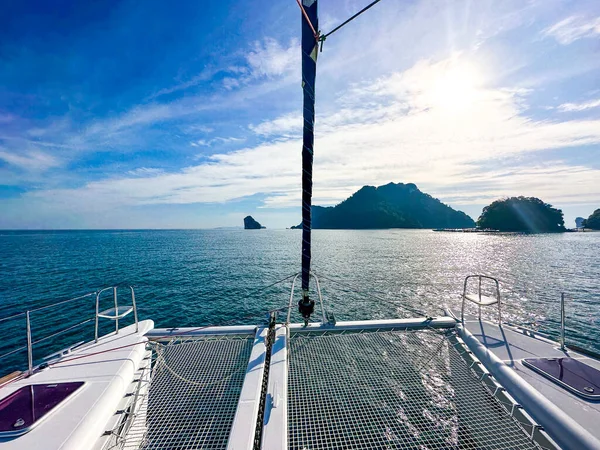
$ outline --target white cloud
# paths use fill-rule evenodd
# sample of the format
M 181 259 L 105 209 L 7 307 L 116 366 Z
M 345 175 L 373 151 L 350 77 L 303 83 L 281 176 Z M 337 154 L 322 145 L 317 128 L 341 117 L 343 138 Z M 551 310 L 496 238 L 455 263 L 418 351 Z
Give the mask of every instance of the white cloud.
M 5 151 L 0 148 L 0 159 L 11 165 L 16 166 L 21 169 L 28 171 L 38 172 L 42 172 L 51 168 L 57 167 L 61 165 L 61 161 L 53 156 L 38 150 L 32 150 L 24 151 L 19 154 L 12 152 Z
M 582 111 L 595 108 L 600 107 L 600 98 L 595 100 L 591 100 L 586 102 L 578 103 L 566 103 L 562 104 L 557 107 L 558 110 L 564 112 L 574 112 Z
M 161 96 L 166 95 L 185 90 L 198 85 L 206 81 L 211 79 L 219 71 L 211 67 L 210 68 L 206 68 L 199 73 L 188 80 L 175 85 L 170 87 L 160 89 L 155 93 L 150 96 L 149 99 L 153 99 Z
M 209 140 L 201 139 L 190 143 L 191 146 L 196 147 L 200 146 L 204 146 L 208 147 L 211 146 L 211 141 Z
M 477 70 L 464 61 L 453 60 L 436 63 L 421 61 L 408 70 L 359 86 L 339 97 L 343 107 L 317 117 L 314 181 L 315 204 L 336 203 L 364 184 L 380 184 L 392 181 L 416 182 L 423 190 L 434 195 L 459 195 L 465 203 L 482 202 L 502 195 L 515 194 L 538 195 L 547 201 L 600 198 L 599 170 L 579 165 L 573 167 L 559 160 L 541 165 L 518 160 L 531 152 L 600 144 L 600 120 L 537 121 L 525 116 L 524 91 L 516 89 L 490 89 L 474 79 L 466 85 L 462 76 Z M 126 177 L 92 182 L 78 189 L 39 191 L 28 195 L 33 198 L 62 203 L 64 207 L 73 208 L 74 200 L 84 205 L 135 205 L 169 203 L 201 203 L 222 202 L 257 194 L 266 194 L 265 207 L 295 206 L 299 205 L 301 138 L 294 136 L 281 140 L 298 127 L 297 116 L 285 114 L 280 118 L 254 126 L 254 132 L 271 140 L 257 146 L 210 156 L 206 162 L 174 172 L 145 177 Z M 517 161 L 518 169 L 497 170 L 499 163 L 509 167 L 510 160 Z
M 571 116 L 552 114 L 540 119 L 539 108 L 529 116 L 526 103 L 540 98 L 514 86 L 515 78 L 535 80 L 526 85 L 552 97 L 552 83 L 559 78 L 571 87 L 584 70 L 590 73 L 596 66 L 591 53 L 574 55 L 567 64 L 550 53 L 541 66 L 533 55 L 539 55 L 538 46 L 547 51 L 547 44 L 522 38 L 543 18 L 557 14 L 543 2 L 482 2 L 460 1 L 443 3 L 420 1 L 400 5 L 383 2 L 369 12 L 369 21 L 359 20 L 329 38 L 319 62 L 315 158 L 315 204 L 333 204 L 365 184 L 381 184 L 391 181 L 415 182 L 425 191 L 457 204 L 480 204 L 499 196 L 516 194 L 537 195 L 550 202 L 599 201 L 598 172 L 581 161 L 597 167 L 600 123 L 595 109 L 589 113 L 593 120 L 563 120 Z M 82 123 L 65 120 L 66 129 L 30 128 L 37 149 L 47 144 L 91 152 L 110 151 L 131 152 L 157 148 L 169 153 L 169 171 L 144 167 L 116 176 L 84 184 L 76 189 L 38 189 L 21 197 L 23 208 L 33 200 L 53 211 L 154 204 L 225 202 L 249 195 L 266 194 L 265 207 L 298 206 L 300 194 L 301 116 L 299 42 L 266 38 L 221 60 L 220 78 L 207 81 L 206 88 L 220 87 L 212 94 L 186 96 L 165 104 L 166 96 L 111 117 Z M 575 16 L 546 29 L 543 35 L 564 43 L 598 35 L 593 20 Z M 242 141 L 214 137 L 212 133 L 244 139 L 243 128 L 261 143 L 224 154 Z M 343 6 L 326 6 L 338 20 L 355 12 L 353 1 Z M 592 110 L 591 102 L 563 104 L 554 111 Z M 161 95 L 192 87 L 199 80 L 192 78 L 157 93 Z M 556 160 L 557 149 L 571 151 L 576 164 Z M 10 134 L 35 124 L 18 122 L 1 131 Z M 3 142 L 10 155 L 27 155 L 17 151 L 21 142 Z M 74 175 L 67 173 L 55 186 L 74 185 Z M 77 158 L 75 151 L 55 154 L 63 161 Z M 325 31 L 341 21 L 332 19 L 320 22 Z M 469 66 L 468 56 L 490 72 Z M 11 165 L 0 167 L 2 182 Z M 468 83 L 461 83 L 460 71 L 467 74 Z M 172 168 L 183 160 L 189 167 Z M 496 87 L 510 82 L 510 90 Z M 449 75 L 456 65 L 459 76 Z M 177 209 L 181 211 L 198 211 L 192 207 Z M 553 160 L 540 165 L 551 153 Z M 140 163 L 155 166 L 156 161 Z
M 543 36 L 552 37 L 558 42 L 563 45 L 567 45 L 583 38 L 591 38 L 600 35 L 600 17 L 592 18 L 588 18 L 577 15 L 572 15 L 545 29 L 542 33 Z
M 278 41 L 272 38 L 267 37 L 260 41 L 256 41 L 252 44 L 252 48 L 244 56 L 244 62 L 246 66 L 232 66 L 228 69 L 231 75 L 223 78 L 222 85 L 228 92 L 251 84 L 256 84 L 258 80 L 262 80 L 273 85 L 275 79 L 286 79 L 296 70 L 299 74 L 300 60 L 300 45 L 298 39 L 292 39 L 288 46 L 284 46 Z
M 255 77 L 267 76 L 265 77 L 281 76 L 286 74 L 293 69 L 299 67 L 300 59 L 300 45 L 298 39 L 293 39 L 290 43 L 288 47 L 283 47 L 277 40 L 270 38 L 265 38 L 263 42 L 255 41 L 253 50 L 248 53 L 246 57 L 247 62 L 251 70 L 251 74 Z
M 227 77 L 222 80 L 223 85 L 225 89 L 230 90 L 237 88 L 241 86 L 241 81 L 235 78 L 229 77 Z
M 242 138 L 232 137 L 223 138 L 225 137 L 216 137 L 212 140 L 214 141 L 224 143 L 229 143 L 242 142 L 246 139 Z
M 220 137 L 216 137 L 208 140 L 204 139 L 198 140 L 190 143 L 191 146 L 196 147 L 202 146 L 209 147 L 216 143 L 227 144 L 245 141 L 245 138 L 230 137 L 226 138 Z
M 257 125 L 249 125 L 251 130 L 258 135 L 265 136 L 282 135 L 286 136 L 293 135 L 299 135 L 302 131 L 302 116 L 298 114 L 287 114 L 272 120 L 264 121 Z
M 550 199 L 554 202 L 574 204 L 580 203 L 597 202 L 599 197 L 599 192 L 595 185 L 600 177 L 600 170 L 580 165 L 570 165 L 560 160 L 555 160 L 536 164 L 530 166 L 514 167 L 502 170 L 491 170 L 484 173 L 472 173 L 466 176 L 463 183 L 455 185 L 450 196 L 452 203 L 457 205 L 478 204 L 486 204 L 495 199 L 503 197 L 520 195 L 535 196 L 545 199 Z M 472 190 L 473 185 L 485 185 L 483 189 Z
M 129 175 L 144 177 L 153 176 L 160 174 L 164 172 L 162 169 L 156 168 L 150 168 L 143 167 L 132 170 L 131 170 L 126 173 Z
M 194 133 L 199 132 L 208 134 L 214 132 L 214 128 L 204 125 L 198 124 L 194 124 L 192 125 L 188 125 L 184 127 L 185 132 L 188 133 Z

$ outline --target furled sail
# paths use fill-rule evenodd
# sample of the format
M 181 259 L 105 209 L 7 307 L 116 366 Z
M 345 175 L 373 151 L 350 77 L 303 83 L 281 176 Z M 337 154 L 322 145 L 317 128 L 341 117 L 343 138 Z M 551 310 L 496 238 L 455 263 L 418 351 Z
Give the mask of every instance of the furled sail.
M 317 0 L 302 0 L 302 40 L 301 44 L 302 56 L 303 119 L 302 175 L 302 289 L 303 297 L 299 304 L 299 310 L 307 321 L 314 307 L 314 301 L 309 300 L 308 294 L 309 288 L 311 253 L 311 219 L 312 183 L 315 106 L 315 91 L 316 65 L 318 50 L 318 29 Z

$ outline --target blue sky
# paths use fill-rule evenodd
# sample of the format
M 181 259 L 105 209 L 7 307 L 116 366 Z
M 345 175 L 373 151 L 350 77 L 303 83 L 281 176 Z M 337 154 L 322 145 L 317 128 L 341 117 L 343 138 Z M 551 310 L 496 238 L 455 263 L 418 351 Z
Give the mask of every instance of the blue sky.
M 0 228 L 195 228 L 239 225 L 248 213 L 272 229 L 300 222 L 301 87 L 300 82 L 300 14 L 296 1 L 120 1 L 60 2 L 9 2 L 0 18 Z M 414 182 L 424 191 L 476 218 L 487 203 L 506 195 L 537 196 L 563 210 L 569 227 L 577 215 L 587 217 L 600 203 L 600 2 L 594 1 L 384 1 L 328 39 L 318 61 L 314 204 L 334 205 L 365 184 L 379 185 L 391 182 Z M 361 0 L 320 0 L 321 30 L 327 31 L 369 2 Z

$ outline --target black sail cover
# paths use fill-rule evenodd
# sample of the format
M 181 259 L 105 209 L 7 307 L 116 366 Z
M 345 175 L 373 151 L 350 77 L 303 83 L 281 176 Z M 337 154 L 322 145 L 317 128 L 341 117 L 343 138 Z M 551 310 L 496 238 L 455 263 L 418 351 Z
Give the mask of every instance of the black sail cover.
M 302 76 L 303 98 L 303 137 L 302 160 L 302 284 L 303 297 L 308 295 L 310 273 L 311 251 L 311 214 L 312 192 L 312 178 L 314 135 L 316 63 L 318 50 L 318 42 L 313 30 L 318 30 L 317 0 L 302 0 L 302 6 L 306 14 L 306 18 L 302 13 Z

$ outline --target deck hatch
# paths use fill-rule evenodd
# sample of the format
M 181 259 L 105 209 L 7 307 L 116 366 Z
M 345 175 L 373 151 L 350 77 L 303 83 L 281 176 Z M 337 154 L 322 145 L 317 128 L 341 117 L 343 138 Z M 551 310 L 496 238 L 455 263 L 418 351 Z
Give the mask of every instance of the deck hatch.
M 565 357 L 557 358 L 529 358 L 523 360 L 523 364 L 566 389 L 584 398 L 591 400 L 600 400 L 600 371 L 576 359 Z
M 198 337 L 183 340 L 175 339 L 167 344 L 155 344 L 156 359 L 153 366 L 151 381 L 147 402 L 141 409 L 126 437 L 124 448 L 137 448 L 149 450 L 196 449 L 226 449 L 255 336 L 222 336 L 218 337 Z
M 426 448 L 431 449 L 462 448 L 467 449 L 538 448 L 517 421 L 512 418 L 469 368 L 442 331 L 426 330 L 422 331 L 390 331 L 339 333 L 297 333 L 290 336 L 290 360 L 288 402 L 288 440 L 290 449 L 311 449 L 340 448 L 351 449 L 374 448 Z
M 68 398 L 80 388 L 85 383 L 81 382 L 70 382 L 66 383 L 44 384 L 25 385 L 6 397 L 0 400 L 0 437 L 12 436 L 16 436 L 27 432 L 55 409 L 60 404 Z

